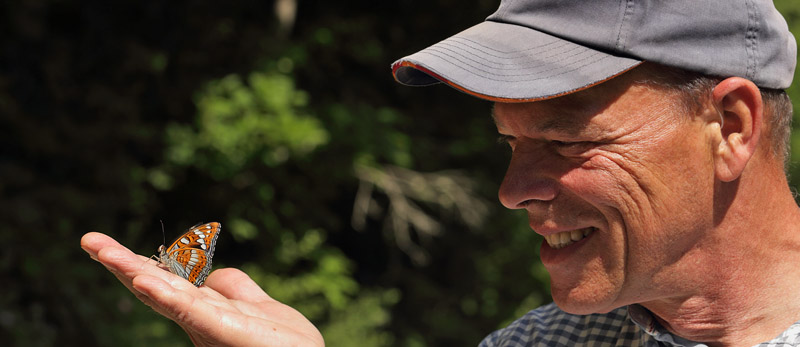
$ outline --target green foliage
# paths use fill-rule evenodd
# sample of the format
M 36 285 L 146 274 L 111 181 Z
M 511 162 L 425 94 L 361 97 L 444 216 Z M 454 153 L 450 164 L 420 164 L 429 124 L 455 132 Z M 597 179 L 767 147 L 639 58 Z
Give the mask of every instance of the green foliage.
M 392 319 L 390 310 L 376 309 L 376 307 L 385 307 L 395 305 L 399 300 L 399 290 L 390 290 L 379 293 L 363 292 L 346 306 L 333 311 L 331 315 L 330 323 L 320 328 L 328 346 L 350 346 L 354 344 L 361 346 L 390 346 L 395 344 L 395 339 L 391 333 L 387 332 L 384 328 Z
M 294 88 L 293 81 L 287 76 L 275 73 L 270 74 L 251 72 L 246 86 L 238 75 L 231 75 L 209 83 L 196 99 L 198 111 L 196 131 L 185 125 L 173 124 L 166 129 L 168 146 L 167 153 L 168 161 L 178 165 L 192 165 L 211 172 L 217 179 L 225 179 L 257 160 L 270 167 L 280 165 L 293 155 L 303 155 L 328 142 L 328 134 L 317 119 L 300 113 L 300 109 L 308 105 L 308 95 Z M 208 155 L 201 155 L 198 151 L 206 151 Z
M 242 269 L 246 272 L 275 298 L 297 309 L 310 319 L 317 322 L 326 339 L 326 344 L 330 346 L 349 346 L 355 341 L 364 346 L 391 346 L 392 335 L 385 331 L 385 327 L 390 321 L 390 313 L 387 308 L 397 302 L 399 294 L 396 290 L 384 290 L 362 291 L 352 277 L 352 262 L 335 249 L 324 246 L 324 237 L 320 231 L 309 231 L 299 241 L 288 235 L 284 235 L 278 252 L 275 256 L 283 266 L 291 267 L 301 261 L 316 264 L 314 268 L 303 274 L 289 277 L 265 272 L 263 266 L 253 263 L 243 264 Z

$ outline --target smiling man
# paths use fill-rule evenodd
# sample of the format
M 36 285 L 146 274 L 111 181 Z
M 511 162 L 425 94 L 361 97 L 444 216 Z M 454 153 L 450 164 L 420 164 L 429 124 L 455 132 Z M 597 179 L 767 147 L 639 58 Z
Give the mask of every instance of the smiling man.
M 489 335 L 482 346 L 632 346 L 753 346 L 800 345 L 800 223 L 800 213 L 784 174 L 792 106 L 783 90 L 790 85 L 796 62 L 796 42 L 770 1 L 587 1 L 521 0 L 502 2 L 498 11 L 484 22 L 393 64 L 393 73 L 400 83 L 419 86 L 443 82 L 466 93 L 494 102 L 493 117 L 500 135 L 511 147 L 512 157 L 498 196 L 505 207 L 527 211 L 531 229 L 544 236 L 540 258 L 550 274 L 554 303 L 529 312 L 506 328 Z

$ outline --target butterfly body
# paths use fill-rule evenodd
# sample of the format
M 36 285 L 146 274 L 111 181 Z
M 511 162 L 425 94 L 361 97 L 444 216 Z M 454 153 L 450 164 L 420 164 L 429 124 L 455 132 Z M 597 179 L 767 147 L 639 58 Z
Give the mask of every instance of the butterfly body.
M 218 235 L 221 230 L 221 224 L 217 222 L 211 222 L 204 224 L 199 224 L 192 227 L 179 237 L 167 247 L 161 245 L 158 249 L 158 261 L 166 266 L 169 271 L 184 278 L 198 287 L 202 285 L 211 270 L 212 259 Z

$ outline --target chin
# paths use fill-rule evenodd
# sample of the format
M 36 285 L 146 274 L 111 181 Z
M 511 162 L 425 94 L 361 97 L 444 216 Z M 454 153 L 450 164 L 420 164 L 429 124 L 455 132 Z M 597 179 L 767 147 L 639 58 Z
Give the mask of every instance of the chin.
M 607 313 L 619 307 L 620 306 L 596 305 L 593 303 L 585 303 L 565 302 L 558 300 L 554 300 L 555 304 L 562 310 L 568 313 L 578 315 L 585 315 L 601 313 Z
M 555 285 L 551 285 L 552 296 L 555 303 L 560 309 L 568 313 L 573 314 L 584 315 L 598 313 L 607 313 L 623 305 L 616 303 L 616 292 L 612 290 L 603 290 L 600 288 L 587 288 L 584 286 L 572 287 L 567 290 L 563 290 Z

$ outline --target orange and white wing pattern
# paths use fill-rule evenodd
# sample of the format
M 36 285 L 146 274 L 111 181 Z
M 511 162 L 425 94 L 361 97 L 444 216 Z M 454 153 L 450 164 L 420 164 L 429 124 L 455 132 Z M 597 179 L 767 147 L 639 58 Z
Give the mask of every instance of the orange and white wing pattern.
M 159 255 L 158 259 L 162 263 L 173 273 L 186 279 L 198 287 L 202 285 L 211 270 L 212 258 L 219 233 L 221 230 L 221 224 L 217 222 L 212 222 L 204 224 L 199 224 L 192 227 L 178 238 L 168 247 L 160 246 L 158 250 Z

